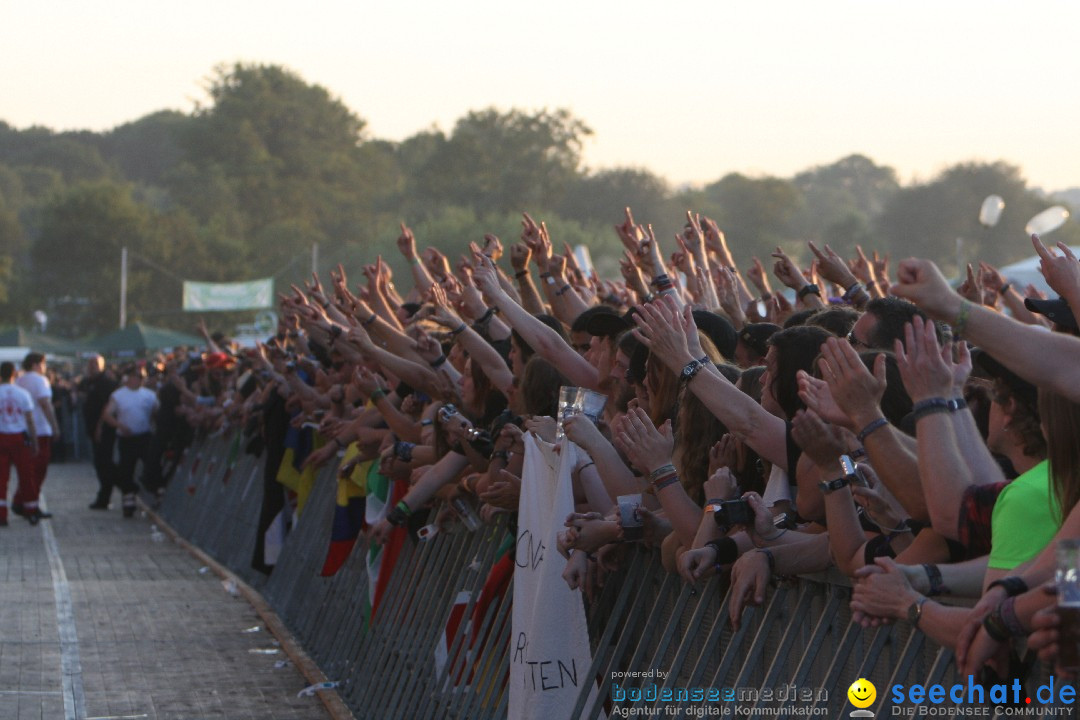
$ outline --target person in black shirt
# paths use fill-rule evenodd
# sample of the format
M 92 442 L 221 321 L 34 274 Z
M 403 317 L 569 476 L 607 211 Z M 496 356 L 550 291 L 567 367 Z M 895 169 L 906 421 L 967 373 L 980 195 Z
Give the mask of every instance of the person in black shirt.
M 116 466 L 113 460 L 113 449 L 115 441 L 115 428 L 99 421 L 111 394 L 119 385 L 111 371 L 106 370 L 104 358 L 100 355 L 92 355 L 87 362 L 87 374 L 79 383 L 77 388 L 83 400 L 83 415 L 87 434 L 91 440 L 93 463 L 98 478 L 99 488 L 96 499 L 89 507 L 96 510 L 108 509 L 113 486 L 115 481 Z

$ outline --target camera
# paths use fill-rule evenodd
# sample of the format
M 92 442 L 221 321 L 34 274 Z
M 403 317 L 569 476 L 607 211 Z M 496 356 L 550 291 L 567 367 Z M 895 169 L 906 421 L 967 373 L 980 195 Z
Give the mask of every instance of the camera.
M 725 500 L 720 505 L 720 509 L 714 512 L 714 520 L 717 525 L 724 528 L 729 528 L 736 525 L 750 525 L 753 521 L 753 513 L 747 501 L 743 499 Z
M 447 423 L 453 416 L 457 414 L 457 409 L 453 404 L 447 403 L 442 406 L 438 411 L 438 416 L 441 423 Z

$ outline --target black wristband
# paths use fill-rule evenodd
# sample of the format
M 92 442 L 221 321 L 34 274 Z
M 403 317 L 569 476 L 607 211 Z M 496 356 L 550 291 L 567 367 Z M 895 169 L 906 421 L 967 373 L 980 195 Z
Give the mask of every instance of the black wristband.
M 797 295 L 797 299 L 802 300 L 806 295 L 813 294 L 821 297 L 821 292 L 817 284 L 809 283 L 798 290 Z
M 996 586 L 1000 586 L 1005 590 L 1008 597 L 1014 597 L 1022 594 L 1030 590 L 1027 584 L 1020 576 L 1009 576 L 995 581 L 990 584 L 987 589 L 988 590 Z
M 705 543 L 716 551 L 716 566 L 727 565 L 733 563 L 738 559 L 739 555 L 738 545 L 735 540 L 729 537 L 723 537 Z
M 446 362 L 448 358 L 444 353 L 440 357 L 430 363 L 429 364 L 431 368 L 436 369 L 438 368 Z
M 936 596 L 945 594 L 949 594 L 950 591 L 943 581 L 942 575 L 937 565 L 928 563 L 924 563 L 922 566 L 928 576 L 929 586 L 928 596 Z
M 529 270 L 525 269 L 517 272 L 514 275 L 515 279 L 519 280 L 529 275 Z
M 912 413 L 912 418 L 916 423 L 921 419 L 932 414 L 950 412 L 949 401 L 942 397 L 936 397 L 920 401 L 913 406 Z
M 755 551 L 766 555 L 768 562 L 769 569 L 770 573 L 775 574 L 776 571 L 775 558 L 771 550 L 766 548 L 759 548 Z

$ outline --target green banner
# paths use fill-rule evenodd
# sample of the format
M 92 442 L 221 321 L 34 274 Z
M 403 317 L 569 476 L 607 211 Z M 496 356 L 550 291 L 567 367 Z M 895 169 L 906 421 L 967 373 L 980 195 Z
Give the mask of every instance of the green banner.
M 183 311 L 210 311 L 256 309 L 269 308 L 273 306 L 273 278 L 240 283 L 206 283 L 185 281 L 183 285 Z

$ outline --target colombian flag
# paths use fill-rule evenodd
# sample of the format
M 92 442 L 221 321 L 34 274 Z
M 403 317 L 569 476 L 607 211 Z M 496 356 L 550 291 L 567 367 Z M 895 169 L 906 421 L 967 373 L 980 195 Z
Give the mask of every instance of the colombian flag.
M 337 485 L 336 504 L 330 540 L 323 567 L 320 574 L 324 577 L 333 576 L 347 560 L 360 533 L 364 522 L 366 507 L 366 480 L 375 460 L 367 460 L 356 465 L 347 477 L 338 476 Z M 346 464 L 360 453 L 356 443 L 351 443 L 347 448 L 341 461 L 342 465 Z

